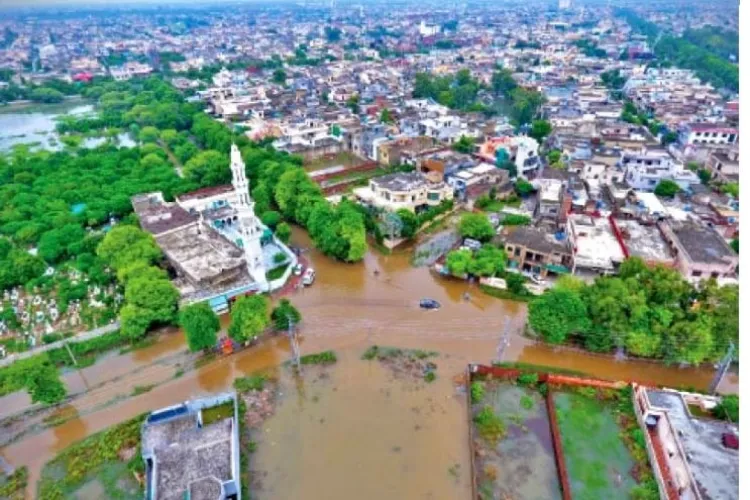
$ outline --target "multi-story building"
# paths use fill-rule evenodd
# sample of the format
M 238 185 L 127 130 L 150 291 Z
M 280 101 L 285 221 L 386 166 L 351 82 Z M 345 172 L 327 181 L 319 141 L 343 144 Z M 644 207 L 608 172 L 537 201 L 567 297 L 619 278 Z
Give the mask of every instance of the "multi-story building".
M 706 166 L 711 171 L 712 179 L 717 179 L 723 182 L 739 182 L 739 150 L 736 146 L 730 149 L 726 150 L 717 150 L 710 154 Z
M 683 127 L 680 132 L 680 141 L 684 144 L 720 145 L 737 143 L 738 138 L 738 131 L 736 127 L 729 126 L 725 124 L 703 123 L 692 123 Z
M 634 189 L 653 191 L 660 181 L 664 179 L 670 179 L 677 183 L 683 189 L 687 189 L 690 184 L 696 184 L 700 182 L 696 174 L 683 168 L 682 164 L 674 159 L 667 151 L 660 149 L 643 148 L 638 152 L 627 151 L 622 153 L 620 163 L 625 170 L 625 181 Z
M 523 226 L 519 226 L 510 231 L 504 238 L 504 244 L 510 267 L 516 269 L 537 274 L 544 277 L 549 273 L 557 274 L 570 273 L 572 265 L 572 250 L 566 238 L 561 238 L 537 228 Z
M 711 278 L 736 278 L 739 256 L 729 247 L 724 238 L 713 229 L 692 221 L 678 222 L 671 219 L 658 223 L 662 233 L 676 257 L 677 267 L 686 279 L 693 281 Z
M 372 179 L 367 187 L 358 188 L 354 189 L 354 195 L 361 203 L 389 211 L 395 211 L 401 209 L 406 209 L 414 212 L 418 212 L 432 206 L 439 205 L 442 201 L 453 199 L 453 189 L 443 181 L 433 182 L 423 175 L 416 172 L 409 173 L 395 173 Z

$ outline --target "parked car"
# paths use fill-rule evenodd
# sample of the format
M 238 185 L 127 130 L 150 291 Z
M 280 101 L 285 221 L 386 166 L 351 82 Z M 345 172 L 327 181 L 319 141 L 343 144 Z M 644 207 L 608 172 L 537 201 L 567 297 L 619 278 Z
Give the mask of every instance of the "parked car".
M 421 300 L 420 301 L 420 307 L 424 309 L 431 310 L 439 309 L 441 306 L 439 302 L 433 299 L 426 298 Z
M 315 273 L 314 269 L 310 268 L 307 268 L 304 273 L 302 279 L 302 284 L 305 286 L 309 286 L 313 284 L 315 280 Z
M 546 282 L 542 277 L 537 274 L 531 274 L 531 275 L 527 277 L 529 278 L 531 282 L 537 285 L 541 286 L 546 284 Z
M 304 266 L 301 263 L 297 263 L 294 267 L 293 270 L 293 274 L 296 276 L 301 276 L 304 270 Z

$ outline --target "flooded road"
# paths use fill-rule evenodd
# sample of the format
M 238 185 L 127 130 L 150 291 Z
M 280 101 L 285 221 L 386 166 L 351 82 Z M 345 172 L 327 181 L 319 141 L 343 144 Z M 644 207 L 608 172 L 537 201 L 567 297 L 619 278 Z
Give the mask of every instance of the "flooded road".
M 290 298 L 304 316 L 300 329 L 302 354 L 328 349 L 336 350 L 343 360 L 335 375 L 342 390 L 350 391 L 357 402 L 356 384 L 367 388 L 382 381 L 378 376 L 363 371 L 367 365 L 353 362 L 371 344 L 435 350 L 450 356 L 449 366 L 440 368 L 438 388 L 470 362 L 490 362 L 495 358 L 507 317 L 514 333 L 503 359 L 574 369 L 604 378 L 633 379 L 666 385 L 692 386 L 704 390 L 714 374 L 710 369 L 667 367 L 657 363 L 621 361 L 570 351 L 555 351 L 547 346 L 537 345 L 519 335 L 525 322 L 526 304 L 492 298 L 463 282 L 438 278 L 423 268 L 411 267 L 408 254 L 385 256 L 370 252 L 362 263 L 348 265 L 334 262 L 311 250 L 307 255 L 316 269 L 317 279 L 312 287 L 293 293 Z M 76 373 L 67 374 L 68 387 L 82 389 L 87 384 L 97 388 L 79 398 L 66 413 L 78 416 L 50 429 L 26 436 L 0 450 L 0 454 L 13 465 L 29 465 L 30 484 L 35 485 L 41 466 L 60 450 L 94 432 L 141 413 L 230 387 L 234 378 L 277 365 L 289 359 L 289 345 L 284 337 L 274 337 L 255 347 L 175 377 L 186 349 L 182 334 L 165 334 L 161 343 L 123 355 L 114 355 L 82 371 L 86 382 Z M 303 439 L 322 447 L 314 425 L 300 425 L 297 437 L 279 437 L 280 443 Z M 293 448 L 284 450 L 289 460 L 312 460 L 317 454 Z M 442 302 L 442 308 L 436 311 L 420 310 L 417 303 L 425 296 Z M 391 405 L 408 407 L 412 402 L 407 393 L 393 389 Z M 311 246 L 306 234 L 295 229 L 293 243 L 303 247 Z M 134 387 L 158 384 L 148 392 L 130 398 Z M 464 444 L 451 441 L 458 447 L 445 454 L 460 458 Z M 737 379 L 730 376 L 723 389 L 736 391 Z M 383 467 L 367 457 L 362 457 L 362 467 Z M 268 464 L 274 464 L 273 451 L 259 450 L 259 457 L 268 456 Z M 374 412 L 382 407 L 360 400 L 358 404 Z M 334 418 L 317 407 L 321 418 Z M 331 403 L 340 412 L 350 411 L 336 403 Z M 472 298 L 465 302 L 462 297 L 467 290 Z M 394 440 L 400 431 L 393 426 Z M 280 454 L 283 446 L 279 443 L 275 449 Z M 329 440 L 334 439 L 335 426 Z M 269 483 L 270 488 L 282 487 Z

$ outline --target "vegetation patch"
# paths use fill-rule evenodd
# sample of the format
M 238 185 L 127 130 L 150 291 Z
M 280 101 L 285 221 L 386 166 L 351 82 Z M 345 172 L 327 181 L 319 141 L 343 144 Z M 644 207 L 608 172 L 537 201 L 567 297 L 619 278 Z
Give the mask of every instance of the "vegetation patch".
M 231 400 L 226 402 L 209 408 L 201 409 L 201 416 L 203 424 L 207 426 L 218 421 L 234 417 L 234 404 Z
M 309 354 L 301 357 L 299 362 L 303 365 L 326 365 L 336 363 L 337 359 L 335 352 L 331 350 L 327 350 L 319 353 Z
M 496 444 L 505 434 L 506 428 L 502 419 L 496 414 L 491 406 L 488 405 L 484 407 L 474 416 L 473 421 L 480 436 L 492 445 Z
M 281 278 L 286 271 L 290 265 L 290 263 L 285 263 L 270 269 L 267 273 L 266 278 L 271 281 Z
M 268 378 L 263 375 L 252 375 L 245 377 L 239 378 L 234 380 L 233 386 L 237 392 L 242 393 L 250 391 L 259 391 L 263 389 Z
M 555 408 L 563 443 L 563 448 L 573 495 L 594 498 L 612 498 L 622 496 L 643 499 L 659 499 L 659 494 L 648 459 L 644 436 L 633 413 L 631 391 L 628 387 L 620 391 L 589 388 L 572 389 L 566 392 L 556 392 L 554 396 Z
M 0 498 L 11 500 L 23 500 L 25 497 L 26 488 L 28 483 L 28 469 L 25 467 L 18 467 L 10 476 L 0 475 Z
M 134 499 L 142 497 L 142 487 L 136 479 L 136 475 L 141 476 L 144 472 L 144 466 L 140 452 L 141 426 L 147 415 L 144 414 L 95 434 L 65 449 L 44 466 L 38 486 L 39 498 L 46 500 L 69 498 L 75 497 L 75 492 L 91 481 L 98 481 L 102 487 L 106 498 Z
M 427 359 L 438 356 L 438 352 L 415 349 L 404 349 L 392 347 L 385 347 L 374 345 L 368 348 L 362 355 L 362 360 L 376 360 L 389 369 L 395 376 L 416 379 L 421 379 L 429 383 L 435 380 L 437 376 L 436 372 L 437 368 L 437 364 Z
M 135 396 L 149 392 L 155 387 L 156 387 L 156 384 L 149 384 L 147 385 L 137 385 L 133 390 L 132 395 Z

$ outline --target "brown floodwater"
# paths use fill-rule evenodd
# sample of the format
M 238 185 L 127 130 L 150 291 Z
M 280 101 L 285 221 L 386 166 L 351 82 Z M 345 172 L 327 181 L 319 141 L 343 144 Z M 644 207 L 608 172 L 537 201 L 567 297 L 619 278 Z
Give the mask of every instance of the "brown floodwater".
M 423 268 L 411 267 L 408 253 L 385 256 L 371 252 L 358 264 L 339 264 L 311 250 L 306 254 L 316 270 L 317 278 L 314 286 L 294 292 L 290 298 L 304 315 L 300 326 L 302 353 L 334 348 L 343 360 L 334 375 L 357 402 L 350 405 L 330 401 L 332 411 L 353 414 L 339 419 L 372 419 L 388 405 L 372 405 L 356 398 L 356 387 L 388 382 L 364 369 L 361 363 L 348 362 L 372 344 L 436 350 L 448 356 L 448 372 L 456 376 L 468 362 L 489 362 L 496 358 L 507 318 L 513 333 L 503 359 L 574 369 L 608 379 L 634 379 L 657 384 L 706 388 L 714 372 L 709 368 L 680 368 L 633 360 L 624 361 L 538 345 L 520 336 L 526 318 L 526 305 L 488 297 L 464 282 L 439 278 Z M 0 450 L 0 454 L 13 465 L 28 465 L 33 486 L 44 463 L 60 450 L 90 434 L 137 414 L 231 387 L 233 378 L 278 365 L 291 357 L 288 341 L 283 337 L 273 337 L 252 348 L 173 377 L 186 348 L 182 334 L 165 332 L 157 344 L 122 355 L 113 355 L 84 370 L 67 374 L 64 380 L 72 391 L 95 388 L 73 401 L 77 417 L 51 429 L 25 436 Z M 291 461 L 309 461 L 313 471 L 324 467 L 315 461 L 316 452 L 285 447 L 291 438 L 280 438 L 274 449 Z M 331 446 L 331 455 L 348 445 L 338 442 L 331 432 L 327 441 L 319 441 L 315 426 L 300 425 L 298 439 L 317 444 L 314 448 Z M 393 488 L 405 488 L 390 496 L 409 497 L 431 491 L 434 498 L 443 498 L 441 493 L 407 481 L 382 479 Z M 366 457 L 367 449 L 357 447 L 362 467 L 389 470 L 391 454 Z M 415 402 L 391 385 L 391 406 L 408 406 Z M 438 311 L 419 310 L 419 299 L 427 296 L 443 303 Z M 307 233 L 294 229 L 293 243 L 305 247 L 311 247 Z M 738 377 L 729 376 L 721 388 L 728 392 L 737 392 Z M 136 386 L 156 385 L 152 390 L 134 397 L 128 397 Z M 457 446 L 447 456 L 461 458 L 464 441 L 449 441 Z M 1 404 L 11 400 L 21 405 L 25 396 L 14 394 L 0 400 Z M 269 470 L 275 470 L 272 452 L 259 450 L 259 457 L 268 456 Z M 347 484 L 332 491 L 351 497 Z M 409 430 L 400 431 L 391 423 L 393 440 Z M 311 477 L 302 472 L 287 477 L 289 483 L 297 477 Z M 346 471 L 361 481 L 365 472 Z M 449 378 L 443 370 L 437 389 Z M 351 434 L 340 434 L 341 440 L 352 441 Z M 464 292 L 470 293 L 470 301 L 463 300 Z M 283 485 L 291 491 L 300 486 Z M 320 418 L 335 418 L 334 412 Z M 281 488 L 273 482 L 268 487 Z M 286 406 L 279 407 L 283 416 Z M 330 453 L 318 448 L 317 453 Z

